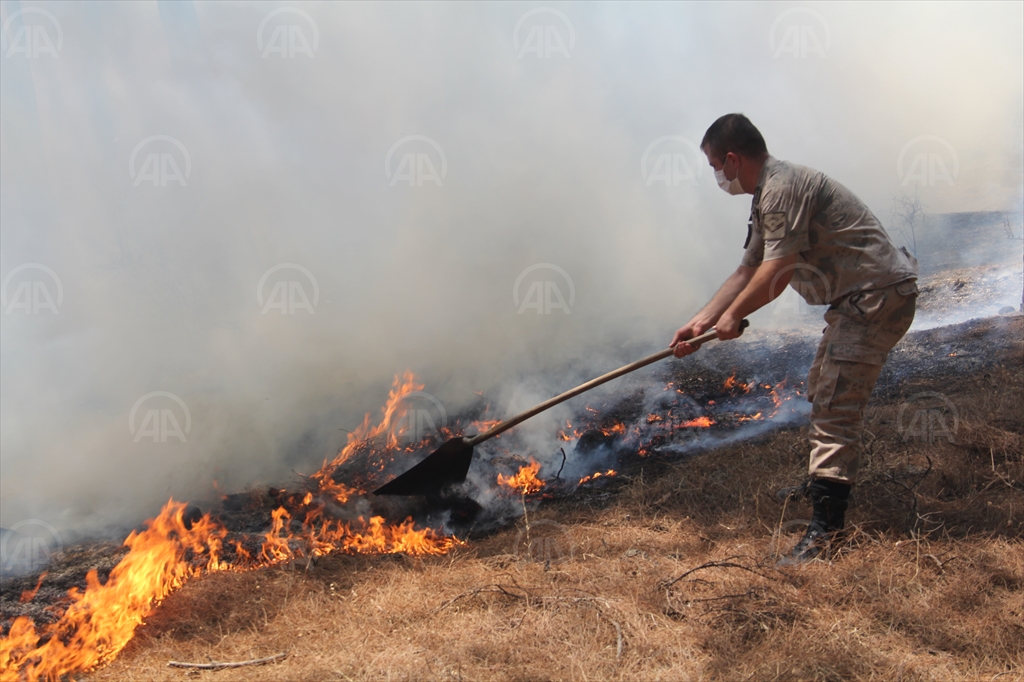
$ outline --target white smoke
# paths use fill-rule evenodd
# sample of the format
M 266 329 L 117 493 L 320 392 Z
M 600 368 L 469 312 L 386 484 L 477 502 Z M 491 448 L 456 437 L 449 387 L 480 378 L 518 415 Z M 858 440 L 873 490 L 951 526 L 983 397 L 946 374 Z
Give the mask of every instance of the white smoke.
M 507 415 L 666 342 L 738 264 L 750 204 L 722 193 L 692 147 L 717 115 L 742 110 L 761 128 L 774 155 L 821 169 L 855 191 L 883 218 L 894 193 L 908 189 L 896 166 L 902 148 L 919 136 L 936 136 L 952 145 L 958 160 L 955 183 L 919 187 L 930 210 L 1019 210 L 1021 198 L 1021 5 L 812 5 L 818 18 L 787 13 L 788 4 L 557 4 L 531 15 L 532 4 L 5 3 L 0 120 L 2 178 L 0 278 L 9 278 L 2 328 L 2 501 L 3 525 L 35 517 L 61 528 L 93 529 L 143 518 L 168 497 L 209 496 L 213 479 L 225 491 L 288 478 L 292 468 L 307 472 L 336 451 L 367 410 L 377 416 L 394 374 L 412 368 L 452 414 L 482 391 Z M 24 263 L 50 267 L 64 290 L 57 316 L 44 305 L 57 285 Z M 554 264 L 570 278 L 576 296 L 555 270 L 533 270 L 512 293 L 519 274 L 537 264 Z M 547 434 L 566 414 L 554 413 L 523 429 Z M 944 153 L 941 146 L 912 152 L 908 158 Z

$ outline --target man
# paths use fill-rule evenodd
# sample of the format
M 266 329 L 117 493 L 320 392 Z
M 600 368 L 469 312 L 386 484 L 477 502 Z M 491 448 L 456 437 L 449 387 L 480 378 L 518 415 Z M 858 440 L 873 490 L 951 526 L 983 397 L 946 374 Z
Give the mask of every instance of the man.
M 774 300 L 789 283 L 811 304 L 831 304 L 824 316 L 827 323 L 808 377 L 807 388 L 811 411 L 809 480 L 804 490 L 812 500 L 813 512 L 807 531 L 783 562 L 803 563 L 824 553 L 835 534 L 843 528 L 849 493 L 857 475 L 864 410 L 888 353 L 909 328 L 915 315 L 917 263 L 906 250 L 895 248 L 877 218 L 851 191 L 819 172 L 771 157 L 762 136 L 743 114 L 725 114 L 710 126 L 700 144 L 722 189 L 730 193 L 754 195 L 742 263 L 703 309 L 676 332 L 671 344 L 679 358 L 696 350 L 685 341 L 715 326 L 720 340 L 737 338 L 740 320 Z

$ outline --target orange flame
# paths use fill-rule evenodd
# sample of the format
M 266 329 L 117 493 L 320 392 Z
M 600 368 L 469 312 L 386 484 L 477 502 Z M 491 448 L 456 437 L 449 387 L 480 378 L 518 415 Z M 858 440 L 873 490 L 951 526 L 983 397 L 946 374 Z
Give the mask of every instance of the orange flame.
M 43 581 L 49 572 L 45 570 L 39 577 L 35 588 L 23 591 L 19 600 L 20 603 L 27 603 L 33 600 L 40 589 Z
M 749 393 L 751 389 L 750 385 L 737 381 L 734 374 L 726 379 L 724 383 L 724 390 L 731 390 L 737 388 L 742 389 L 745 393 Z
M 568 419 L 566 422 L 566 430 L 559 431 L 557 438 L 563 441 L 571 441 L 579 438 L 582 434 L 582 429 L 574 428 Z
M 338 550 L 350 553 L 373 553 L 390 554 L 401 553 L 419 555 L 437 555 L 444 554 L 458 546 L 466 544 L 454 537 L 439 536 L 431 529 L 415 530 L 411 517 L 402 523 L 392 526 L 386 526 L 383 517 L 374 516 L 366 523 L 363 517 L 358 517 L 358 522 L 366 527 L 362 532 L 355 531 L 347 524 L 340 522 L 330 522 L 322 525 L 318 531 L 309 536 L 312 556 L 320 556 Z
M 38 626 L 25 615 L 14 620 L 8 635 L 0 640 L 0 682 L 56 680 L 74 673 L 91 670 L 112 660 L 133 637 L 135 629 L 160 601 L 191 578 L 214 571 L 246 570 L 304 557 L 316 557 L 334 552 L 375 553 L 444 554 L 465 543 L 456 538 L 443 536 L 430 529 L 416 530 L 412 519 L 389 526 L 382 517 L 360 518 L 352 524 L 323 518 L 323 499 L 333 499 L 343 504 L 357 491 L 330 478 L 336 466 L 347 460 L 363 442 L 383 435 L 390 449 L 398 443 L 392 426 L 402 398 L 423 388 L 408 371 L 401 379 L 396 376 L 379 424 L 371 427 L 368 413 L 362 425 L 348 436 L 348 443 L 331 463 L 327 463 L 312 477 L 318 484 L 317 495 L 308 490 L 300 501 L 308 509 L 300 529 L 283 506 L 272 512 L 272 524 L 257 553 L 250 552 L 234 540 L 235 562 L 225 561 L 221 553 L 227 530 L 206 515 L 188 527 L 184 520 L 185 504 L 170 500 L 141 532 L 133 531 L 123 543 L 130 549 L 102 583 L 95 569 L 86 574 L 86 590 L 70 589 L 70 605 L 55 623 Z M 41 576 L 36 589 L 23 593 L 24 599 L 32 599 L 43 581 Z
M 617 476 L 617 471 L 610 469 L 603 473 L 599 471 L 592 474 L 584 477 L 580 479 L 578 485 L 582 485 L 587 482 L 601 477 L 606 477 Z
M 706 416 L 701 416 L 680 424 L 680 428 L 688 428 L 692 427 L 697 428 L 707 428 L 715 424 L 715 421 Z
M 274 511 L 272 528 L 265 536 L 258 565 L 248 564 L 249 555 L 239 543 L 234 543 L 240 562 L 232 565 L 221 558 L 222 543 L 227 531 L 206 515 L 187 528 L 183 516 L 186 505 L 170 500 L 155 519 L 148 521 L 143 532 L 133 531 L 123 543 L 130 549 L 102 584 L 95 569 L 86 575 L 86 590 L 70 589 L 71 604 L 57 622 L 38 628 L 27 615 L 16 618 L 7 637 L 0 639 L 0 680 L 56 680 L 68 674 L 90 670 L 112 660 L 131 639 L 135 629 L 160 601 L 189 579 L 212 571 L 249 569 L 306 556 L 321 556 L 330 552 L 377 553 L 442 554 L 464 543 L 456 538 L 437 535 L 432 529 L 415 530 L 411 518 L 395 526 L 386 526 L 382 517 L 372 517 L 367 525 L 360 516 L 361 531 L 343 522 L 328 522 L 315 526 L 321 510 L 311 511 L 300 535 L 293 535 L 288 528 L 291 517 L 283 507 Z
M 626 425 L 623 423 L 617 423 L 609 427 L 601 428 L 600 430 L 604 436 L 610 436 L 614 434 L 620 434 L 625 433 L 626 429 Z
M 501 420 L 478 420 L 470 423 L 470 433 L 474 430 L 481 433 L 501 423 Z M 500 435 L 495 437 L 500 439 Z
M 400 378 L 397 374 L 394 378 L 392 387 L 382 411 L 383 417 L 377 425 L 371 426 L 370 413 L 366 413 L 362 423 L 347 435 L 347 443 L 330 463 L 325 463 L 318 472 L 311 476 L 322 485 L 330 487 L 333 483 L 329 481 L 330 474 L 339 466 L 348 460 L 356 451 L 358 446 L 364 442 L 384 435 L 386 448 L 395 448 L 398 443 L 398 437 L 405 429 L 400 426 L 398 434 L 394 432 L 392 423 L 395 418 L 402 400 L 411 393 L 422 390 L 425 386 L 417 382 L 414 374 L 407 370 Z
M 506 486 L 514 490 L 518 490 L 524 495 L 534 493 L 540 490 L 546 484 L 543 480 L 536 478 L 541 466 L 538 462 L 531 460 L 530 464 L 522 467 L 516 475 L 506 477 L 499 473 L 497 479 L 498 486 Z
M 153 606 L 186 580 L 202 571 L 184 559 L 187 549 L 205 557 L 205 570 L 219 570 L 225 567 L 219 557 L 221 541 L 226 532 L 214 524 L 207 515 L 187 529 L 183 520 L 185 504 L 169 501 L 158 517 L 147 523 L 143 532 L 133 531 L 123 543 L 131 550 L 111 572 L 106 583 L 101 583 L 95 569 L 87 574 L 85 592 L 73 587 L 69 592 L 72 602 L 58 622 L 43 626 L 38 632 L 32 620 L 25 616 L 16 618 L 7 637 L 0 641 L 0 668 L 3 680 L 19 680 L 19 673 L 28 680 L 57 679 L 67 674 L 91 669 L 114 658 L 132 637 L 135 629 Z

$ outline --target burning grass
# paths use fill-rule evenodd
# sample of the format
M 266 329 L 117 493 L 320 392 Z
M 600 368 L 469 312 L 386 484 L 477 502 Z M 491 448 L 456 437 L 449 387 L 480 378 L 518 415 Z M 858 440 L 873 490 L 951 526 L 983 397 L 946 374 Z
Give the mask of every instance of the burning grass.
M 64 615 L 84 614 L 75 636 L 86 636 L 104 625 L 102 646 L 78 652 L 68 624 L 44 632 L 43 646 L 92 657 L 92 663 L 112 662 L 86 677 L 95 680 L 180 679 L 183 672 L 166 668 L 167 661 L 249 660 L 286 652 L 283 662 L 215 673 L 218 680 L 433 679 L 979 679 L 1020 675 L 1024 645 L 1024 522 L 1020 495 L 1024 478 L 1024 354 L 1021 319 L 1000 322 L 1001 344 L 985 346 L 994 330 L 975 325 L 953 335 L 914 337 L 902 349 L 929 348 L 923 371 L 909 373 L 897 353 L 868 416 L 864 467 L 849 516 L 851 532 L 830 563 L 778 570 L 773 561 L 802 533 L 807 504 L 774 502 L 773 491 L 801 479 L 806 462 L 806 434 L 799 428 L 779 430 L 681 461 L 660 457 L 631 457 L 628 467 L 592 473 L 570 498 L 550 496 L 536 461 L 518 465 L 496 482 L 522 502 L 524 515 L 515 525 L 464 544 L 406 524 L 386 524 L 378 516 L 354 525 L 323 517 L 325 496 L 339 505 L 360 492 L 327 476 L 313 477 L 313 490 L 246 497 L 244 504 L 273 517 L 271 528 L 256 547 L 233 546 L 224 529 L 176 504 L 130 541 L 132 562 L 154 557 L 160 578 L 126 583 L 126 560 L 102 576 L 93 575 L 80 603 L 122 593 L 129 610 L 68 608 Z M 593 438 L 628 438 L 637 424 L 663 429 L 672 412 L 653 415 L 638 406 L 633 417 L 590 427 Z M 772 384 L 740 383 L 731 378 L 730 394 L 764 393 L 776 410 L 783 400 Z M 936 393 L 949 402 L 915 403 L 916 397 Z M 343 462 L 370 446 L 353 440 Z M 907 405 L 919 405 L 924 420 L 907 418 Z M 23 621 L 4 644 L 27 631 Z M 19 592 L 41 589 L 33 578 Z M 395 390 L 416 385 L 407 377 Z
M 336 458 L 307 480 L 308 491 L 293 493 L 276 489 L 277 505 L 271 513 L 271 527 L 261 538 L 246 534 L 229 539 L 229 529 L 210 514 L 172 500 L 140 531 L 133 531 L 123 543 L 127 551 L 102 580 L 96 567 L 89 570 L 81 587 L 77 585 L 48 607 L 47 619 L 41 622 L 24 613 L 6 623 L 0 643 L 0 681 L 6 682 L 24 678 L 54 680 L 110 662 L 132 638 L 138 625 L 164 598 L 191 579 L 211 573 L 262 568 L 305 558 L 308 566 L 315 558 L 338 552 L 354 554 L 445 554 L 463 542 L 426 528 L 416 528 L 411 516 L 398 523 L 387 523 L 382 516 L 358 517 L 352 522 L 328 516 L 326 507 L 344 505 L 361 491 L 334 480 L 332 473 L 358 450 L 371 450 L 382 439 L 384 452 L 396 451 L 401 431 L 392 428 L 403 396 L 422 388 L 408 372 L 403 378 L 396 377 L 379 423 L 372 426 L 369 414 Z M 31 604 L 41 588 L 46 575 L 42 575 L 33 589 L 21 591 L 19 604 Z M 301 513 L 301 524 L 295 525 L 292 513 Z
M 1019 317 L 1006 331 L 1014 340 L 1007 355 L 977 372 L 951 376 L 941 370 L 904 379 L 869 409 L 864 470 L 849 515 L 851 531 L 831 562 L 779 570 L 772 560 L 802 532 L 807 503 L 776 504 L 772 492 L 801 478 L 807 453 L 803 429 L 782 430 L 674 464 L 650 460 L 612 479 L 610 487 L 547 503 L 511 527 L 440 557 L 325 556 L 305 570 L 293 563 L 258 572 L 219 573 L 189 584 L 166 599 L 116 661 L 88 677 L 94 680 L 178 680 L 183 673 L 166 668 L 167 660 L 244 660 L 286 651 L 289 657 L 270 666 L 217 672 L 217 680 L 436 679 L 822 679 L 1020 679 L 1024 658 L 1024 519 L 1021 490 L 1024 479 L 1024 354 Z M 926 390 L 941 392 L 958 411 L 955 433 L 933 429 L 909 437 L 901 410 L 909 397 Z

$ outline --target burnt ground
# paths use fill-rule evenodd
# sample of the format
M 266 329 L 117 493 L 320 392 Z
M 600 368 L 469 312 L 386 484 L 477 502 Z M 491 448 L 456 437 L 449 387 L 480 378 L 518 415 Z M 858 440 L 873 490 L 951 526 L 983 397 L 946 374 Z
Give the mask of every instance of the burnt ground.
M 877 418 L 866 433 L 868 458 L 885 450 L 877 445 L 895 437 L 897 442 L 929 440 L 931 445 L 951 446 L 961 431 L 983 429 L 996 439 L 1011 440 L 1024 436 L 1024 422 L 1018 414 L 986 414 L 981 426 L 962 415 L 970 406 L 958 404 L 956 396 L 968 387 L 996 392 L 1006 391 L 994 377 L 1017 377 L 1014 391 L 1020 392 L 1022 318 L 1016 315 L 974 320 L 956 325 L 911 333 L 893 350 L 878 383 L 872 403 L 897 408 L 888 418 Z M 727 435 L 739 425 L 729 423 L 728 402 L 742 396 L 746 411 L 772 408 L 768 387 L 782 384 L 798 394 L 818 339 L 792 336 L 779 344 L 766 338 L 712 346 L 702 350 L 698 362 L 676 363 L 654 377 L 655 387 L 670 383 L 685 399 L 660 408 L 680 412 L 686 419 L 709 413 L 719 421 L 716 434 Z M 586 456 L 589 449 L 611 448 L 620 477 L 600 479 L 576 488 L 574 482 L 549 486 L 544 496 L 533 501 L 533 506 L 607 504 L 639 477 L 661 475 L 694 453 L 721 448 L 721 440 L 692 438 L 685 450 L 657 447 L 673 435 L 648 440 L 651 452 L 638 458 L 636 443 L 616 434 L 607 437 L 598 430 L 619 423 L 643 423 L 646 410 L 644 387 L 633 386 L 611 401 L 593 406 L 594 410 L 579 417 L 588 425 L 571 456 Z M 49 567 L 36 596 L 22 603 L 22 595 L 38 585 L 38 572 L 0 580 L 0 612 L 5 632 L 16 615 L 29 615 L 39 623 L 55 621 L 71 587 L 84 587 L 86 572 L 95 567 L 103 580 L 126 550 L 115 542 L 89 542 L 67 548 Z M 260 536 L 269 526 L 271 511 L 281 505 L 300 512 L 302 488 L 293 493 L 271 488 L 225 496 L 213 513 L 250 551 L 259 547 Z M 909 518 L 921 513 L 915 492 L 925 479 L 937 480 L 932 461 L 926 457 L 885 480 L 869 478 L 858 490 L 881 485 L 881 496 L 901 502 L 888 510 L 896 516 L 872 521 L 887 527 L 916 528 L 937 522 L 934 517 Z M 460 536 L 481 540 L 515 523 L 517 516 L 474 517 L 472 509 L 459 530 Z M 427 522 L 436 510 L 424 509 L 423 501 L 381 500 L 377 509 L 396 521 L 410 513 Z M 743 442 L 753 448 L 789 433 L 798 438 L 805 424 L 800 418 L 773 425 Z M 754 387 L 751 393 L 723 387 L 729 377 Z M 989 533 L 1020 536 L 1020 525 L 989 528 Z M 1006 469 L 1012 488 L 1019 491 L 1023 476 Z M 506 474 L 526 460 L 513 456 L 505 465 Z M 704 407 L 712 400 L 717 408 Z M 948 489 L 941 494 L 957 496 Z

